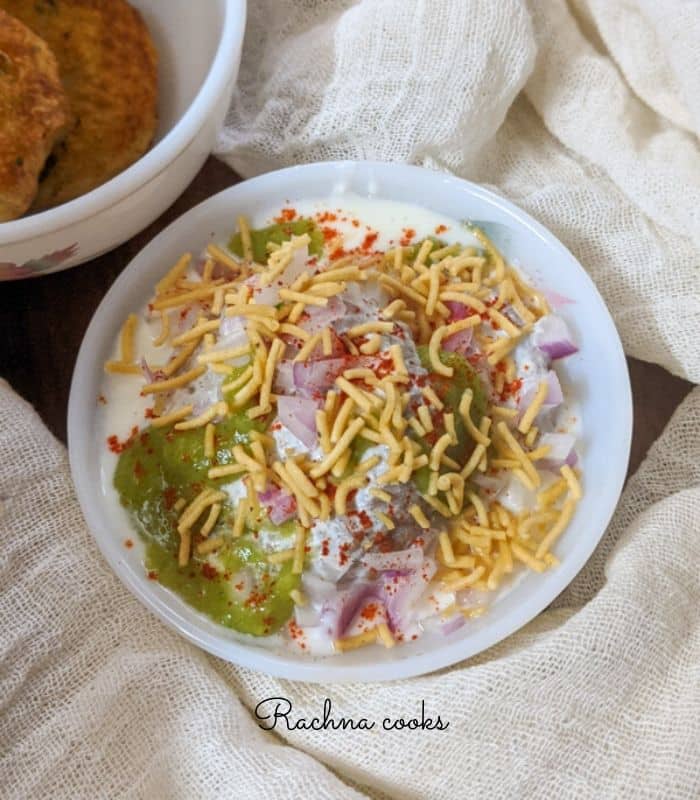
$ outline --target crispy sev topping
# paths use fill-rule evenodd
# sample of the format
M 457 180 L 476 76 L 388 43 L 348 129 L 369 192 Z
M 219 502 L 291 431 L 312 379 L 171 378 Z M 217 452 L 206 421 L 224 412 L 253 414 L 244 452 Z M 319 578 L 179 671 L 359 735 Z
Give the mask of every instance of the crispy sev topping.
M 228 515 L 226 494 L 205 487 L 188 506 L 178 500 L 179 565 L 212 553 L 255 526 L 261 512 L 260 494 L 269 487 L 289 494 L 298 518 L 293 547 L 265 555 L 271 565 L 291 561 L 293 574 L 302 573 L 309 545 L 308 529 L 316 520 L 353 513 L 354 493 L 369 484 L 368 472 L 384 461 L 384 467 L 369 494 L 385 507 L 372 510 L 378 527 L 389 533 L 402 525 L 392 494 L 381 487 L 404 485 L 425 468 L 427 488 L 402 509 L 435 545 L 440 566 L 437 578 L 451 592 L 470 587 L 495 590 L 517 561 L 538 572 L 557 564 L 551 548 L 570 522 L 583 491 L 575 471 L 565 464 L 558 479 L 537 493 L 537 510 L 514 514 L 475 484 L 483 473 L 507 472 L 533 493 L 543 484 L 536 462 L 547 457 L 551 447 L 537 444 L 541 433 L 534 424 L 547 398 L 547 381 L 542 381 L 526 410 L 508 404 L 518 375 L 513 350 L 548 308 L 545 299 L 509 267 L 489 238 L 475 230 L 482 249 L 435 245 L 429 238 L 412 248 L 397 246 L 387 253 L 364 259 L 349 254 L 325 269 L 308 264 L 283 285 L 282 275 L 311 240 L 308 233 L 269 247 L 265 264 L 254 264 L 252 235 L 246 218 L 238 219 L 243 262 L 212 243 L 198 281 L 189 254 L 184 254 L 157 285 L 150 312 L 161 321 L 154 345 L 172 347 L 172 355 L 140 392 L 158 399 L 151 414 L 153 427 L 184 431 L 203 428 L 204 456 L 209 459 L 208 480 L 244 478 L 247 494 Z M 311 369 L 317 360 L 342 361 L 346 364 L 328 378 L 314 413 L 319 448 L 309 457 L 282 453 L 275 437 L 257 431 L 229 446 L 235 463 L 216 463 L 222 451 L 214 420 L 236 412 L 258 421 L 275 411 L 279 396 L 289 393 L 277 382 L 282 370 L 295 364 Z M 456 400 L 446 400 L 439 381 L 418 383 L 409 354 L 396 340 L 410 334 L 416 344 L 426 345 L 430 370 L 451 387 L 456 383 L 454 361 L 445 355 L 450 338 L 467 331 L 490 374 L 491 397 L 486 416 L 469 387 Z M 332 322 L 307 329 L 306 321 L 319 311 L 325 314 L 353 282 L 364 284 L 373 280 L 387 293 L 375 317 L 337 330 Z M 185 390 L 203 375 L 224 375 L 217 386 L 227 397 L 193 416 L 193 404 L 167 401 L 171 393 Z M 142 374 L 135 345 L 136 316 L 130 315 L 121 332 L 119 358 L 104 367 L 114 374 Z M 385 621 L 371 630 L 336 642 L 337 650 L 348 650 L 378 641 L 390 648 L 396 642 Z M 374 455 L 357 464 L 353 452 L 356 440 L 386 447 L 387 456 Z M 231 317 L 242 326 L 244 344 L 224 342 L 220 332 Z M 247 277 L 272 292 L 273 300 L 259 301 Z M 185 319 L 192 307 L 197 320 L 186 329 L 175 319 Z M 289 596 L 301 607 L 307 600 L 295 589 Z M 223 266 L 231 273 L 226 280 L 214 272 Z M 436 519 L 445 530 L 433 534 Z M 206 514 L 198 531 L 192 526 Z

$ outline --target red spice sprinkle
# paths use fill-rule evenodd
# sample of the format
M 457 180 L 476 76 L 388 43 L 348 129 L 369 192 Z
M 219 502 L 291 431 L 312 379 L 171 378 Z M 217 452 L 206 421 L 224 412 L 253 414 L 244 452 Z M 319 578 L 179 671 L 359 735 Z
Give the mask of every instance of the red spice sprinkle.
M 504 384 L 503 390 L 500 395 L 501 400 L 503 401 L 516 394 L 521 389 L 522 385 L 522 379 L 518 378 L 513 381 L 509 383 Z
M 154 570 L 150 570 L 147 574 L 148 579 L 153 581 L 158 580 L 158 573 Z
M 443 224 L 439 224 L 435 229 L 435 234 L 439 235 L 442 233 L 446 232 L 449 228 L 447 226 Z
M 343 542 L 339 547 L 339 565 L 343 565 L 347 563 L 348 559 L 348 551 L 350 547 L 350 542 Z
M 139 460 L 137 460 L 134 465 L 133 469 L 133 473 L 136 479 L 139 480 L 145 476 L 146 472 L 143 466 Z
M 121 443 L 116 435 L 112 435 L 107 438 L 107 443 L 110 451 L 116 454 L 121 454 L 126 449 L 132 445 L 136 438 L 139 432 L 138 426 L 134 426 L 128 438 Z
M 400 241 L 400 246 L 408 246 L 415 237 L 417 232 L 411 228 L 403 228 L 402 231 L 403 235 Z
M 103 394 L 99 394 L 97 398 L 97 401 L 102 404 L 107 404 L 107 400 Z
M 275 222 L 280 224 L 293 221 L 296 218 L 297 214 L 296 210 L 293 208 L 282 208 L 278 217 L 275 217 Z
M 338 218 L 336 214 L 330 211 L 325 211 L 317 214 L 316 217 L 319 222 L 323 223 L 328 222 L 332 222 L 337 221 Z
M 371 621 L 375 619 L 378 611 L 378 607 L 376 603 L 370 603 L 361 611 L 361 618 Z
M 207 562 L 202 564 L 202 573 L 203 577 L 210 580 L 214 580 L 218 575 L 218 570 L 213 566 Z
M 329 554 L 329 541 L 327 538 L 321 541 L 321 552 L 322 556 L 328 556 Z
M 267 598 L 267 595 L 253 590 L 250 594 L 246 600 L 244 604 L 247 606 L 255 606 L 264 604 Z
M 124 546 L 129 549 L 133 547 L 133 541 L 129 538 L 128 538 L 124 540 Z
M 338 237 L 338 233 L 337 229 L 325 226 L 321 228 L 324 237 L 324 241 L 328 242 Z
M 166 510 L 170 510 L 173 507 L 177 500 L 177 490 L 173 487 L 167 487 L 163 492 L 164 503 Z
M 372 248 L 376 241 L 378 237 L 378 232 L 371 232 L 366 234 L 360 247 L 363 251 L 368 252 Z
M 360 221 L 357 219 L 353 219 L 351 223 L 354 226 L 352 227 L 356 227 L 356 228 L 360 226 Z
M 290 620 L 288 624 L 288 628 L 289 634 L 292 639 L 296 641 L 303 637 L 303 629 L 299 626 L 298 626 L 294 620 Z

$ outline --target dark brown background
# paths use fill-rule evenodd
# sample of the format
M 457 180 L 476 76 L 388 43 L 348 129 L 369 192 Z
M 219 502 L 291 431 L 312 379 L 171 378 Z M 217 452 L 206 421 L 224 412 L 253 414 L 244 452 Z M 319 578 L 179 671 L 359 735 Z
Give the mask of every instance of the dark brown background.
M 53 433 L 65 443 L 67 403 L 73 367 L 84 332 L 96 307 L 117 276 L 137 253 L 162 229 L 197 203 L 240 180 L 230 169 L 211 157 L 188 189 L 163 216 L 141 233 L 117 249 L 79 267 L 39 278 L 0 284 L 0 374 L 23 396 L 32 403 Z M 674 377 L 659 367 L 628 358 L 634 402 L 634 429 L 630 471 L 635 470 L 651 444 L 658 436 L 674 410 L 691 388 L 691 384 Z

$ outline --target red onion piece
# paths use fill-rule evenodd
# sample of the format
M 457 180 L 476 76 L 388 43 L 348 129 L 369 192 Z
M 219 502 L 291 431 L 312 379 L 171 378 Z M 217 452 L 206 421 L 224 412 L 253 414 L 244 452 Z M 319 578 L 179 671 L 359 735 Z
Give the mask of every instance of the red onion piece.
M 561 385 L 559 381 L 557 373 L 553 370 L 549 370 L 546 376 L 548 387 L 548 392 L 546 396 L 541 410 L 548 411 L 558 406 L 564 401 L 564 397 Z M 520 393 L 519 402 L 520 412 L 524 412 L 530 405 L 535 395 L 541 379 L 535 380 L 528 380 L 527 384 Z
M 572 434 L 560 433 L 543 433 L 538 440 L 538 446 L 550 446 L 550 450 L 545 458 L 538 463 L 544 469 L 553 470 L 557 470 L 565 464 L 573 467 L 577 463 L 578 457 L 574 449 L 576 441 L 576 437 Z
M 473 329 L 469 328 L 451 335 L 442 341 L 441 348 L 446 351 L 455 352 L 459 354 L 464 355 L 468 352 L 472 341 L 473 333 Z
M 231 317 L 224 316 L 221 321 L 218 332 L 217 346 L 220 348 L 230 348 L 243 346 L 248 343 L 248 339 L 243 318 L 239 316 Z
M 465 319 L 468 315 L 468 307 L 460 303 L 453 301 L 445 301 L 445 304 L 450 311 L 449 322 L 453 322 Z
M 295 364 L 290 360 L 280 360 L 277 365 L 273 385 L 274 391 L 280 394 L 291 394 L 295 388 L 293 369 Z
M 407 575 L 385 575 L 380 578 L 379 586 L 386 613 L 389 626 L 392 632 L 399 632 L 407 628 L 411 622 L 412 610 L 435 573 L 437 567 L 433 559 L 425 558 L 420 568 L 413 571 Z
M 282 273 L 269 285 L 264 287 L 260 287 L 257 275 L 247 280 L 246 283 L 254 287 L 254 294 L 256 302 L 260 304 L 275 305 L 279 302 L 279 289 L 285 287 L 289 287 L 305 269 L 308 256 L 308 248 L 305 246 L 293 249 L 292 257 L 290 262 Z
M 329 299 L 328 304 L 324 307 L 316 306 L 306 307 L 307 318 L 300 322 L 300 327 L 312 334 L 332 325 L 335 321 L 343 317 L 346 313 L 346 307 L 344 302 L 336 296 Z
M 465 618 L 461 613 L 457 613 L 444 623 L 440 628 L 442 634 L 447 636 L 459 629 L 465 624 Z
M 345 634 L 359 611 L 371 599 L 381 602 L 375 583 L 359 582 L 345 589 L 337 591 L 330 597 L 325 600 L 321 609 L 320 616 L 321 623 L 333 639 L 337 639 Z
M 332 387 L 336 379 L 348 366 L 348 359 L 340 358 L 327 359 L 294 363 L 293 368 L 294 385 L 300 394 L 308 396 L 317 396 L 324 393 Z
M 273 485 L 260 494 L 259 497 L 262 504 L 267 507 L 269 517 L 272 523 L 276 525 L 280 525 L 290 519 L 295 515 L 297 506 L 295 498 L 286 491 Z
M 578 352 L 578 348 L 574 343 L 568 327 L 562 318 L 556 315 L 551 314 L 539 319 L 534 328 L 534 341 L 539 349 L 553 360 L 560 359 Z
M 308 247 L 306 246 L 294 248 L 291 260 L 283 272 L 281 276 L 282 285 L 287 286 L 291 286 L 298 277 L 305 271 L 308 258 Z
M 374 569 L 379 572 L 395 571 L 416 570 L 422 565 L 424 557 L 423 551 L 418 547 L 410 547 L 404 550 L 385 553 L 369 552 L 364 554 L 361 559 L 362 563 L 367 567 Z
M 175 313 L 175 332 L 182 333 L 191 328 L 195 323 L 197 318 L 202 311 L 202 307 L 200 303 L 194 303 Z M 173 319 L 171 315 L 171 321 Z
M 317 432 L 315 418 L 317 407 L 316 403 L 307 397 L 279 395 L 277 402 L 278 420 L 310 450 L 314 448 L 317 442 Z
M 150 368 L 146 361 L 144 357 L 141 357 L 140 365 L 142 372 L 149 383 L 153 383 L 158 379 L 155 372 Z
M 575 303 L 575 300 L 560 294 L 553 290 L 549 289 L 542 289 L 542 293 L 552 308 L 558 309 L 566 305 Z
M 493 491 L 497 491 L 503 487 L 504 482 L 502 478 L 477 473 L 470 477 L 470 481 L 487 490 Z

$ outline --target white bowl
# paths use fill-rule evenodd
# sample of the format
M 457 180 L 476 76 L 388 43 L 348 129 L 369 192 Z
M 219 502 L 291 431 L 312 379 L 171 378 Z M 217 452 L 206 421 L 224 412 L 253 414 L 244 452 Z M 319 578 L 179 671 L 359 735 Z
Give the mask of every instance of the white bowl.
M 476 654 L 514 632 L 545 608 L 567 585 L 586 562 L 604 532 L 619 497 L 628 464 L 632 419 L 631 394 L 625 359 L 612 319 L 590 278 L 567 249 L 555 237 L 516 206 L 481 187 L 453 177 L 410 166 L 364 162 L 337 162 L 300 166 L 267 174 L 234 186 L 197 206 L 160 234 L 124 270 L 100 305 L 87 331 L 78 358 L 71 389 L 68 419 L 69 454 L 77 493 L 88 524 L 104 556 L 124 583 L 152 610 L 192 642 L 224 659 L 286 678 L 313 681 L 373 681 L 409 677 L 441 668 Z M 140 308 L 167 266 L 185 251 L 196 251 L 212 240 L 225 241 L 238 214 L 257 215 L 305 199 L 324 197 L 344 192 L 402 201 L 418 197 L 422 206 L 452 218 L 479 220 L 499 225 L 508 234 L 498 241 L 509 257 L 521 260 L 536 283 L 577 300 L 563 312 L 574 331 L 581 352 L 562 363 L 565 383 L 580 401 L 583 422 L 582 455 L 585 493 L 571 524 L 555 548 L 561 564 L 541 575 L 526 573 L 495 600 L 487 613 L 448 636 L 431 632 L 414 641 L 389 650 L 373 647 L 318 660 L 300 654 L 278 653 L 245 640 L 193 610 L 172 593 L 147 578 L 137 548 L 126 550 L 123 543 L 127 512 L 104 496 L 100 478 L 100 438 L 96 400 L 103 378 L 102 365 L 127 314 Z
M 156 44 L 159 55 L 159 124 L 155 143 L 147 153 L 127 169 L 103 185 L 82 196 L 55 208 L 10 222 L 0 223 L 0 280 L 18 279 L 65 269 L 93 258 L 119 245 L 151 223 L 181 194 L 197 173 L 211 151 L 226 112 L 239 67 L 246 12 L 246 0 L 208 0 L 202 4 L 187 0 L 130 0 L 142 14 Z

